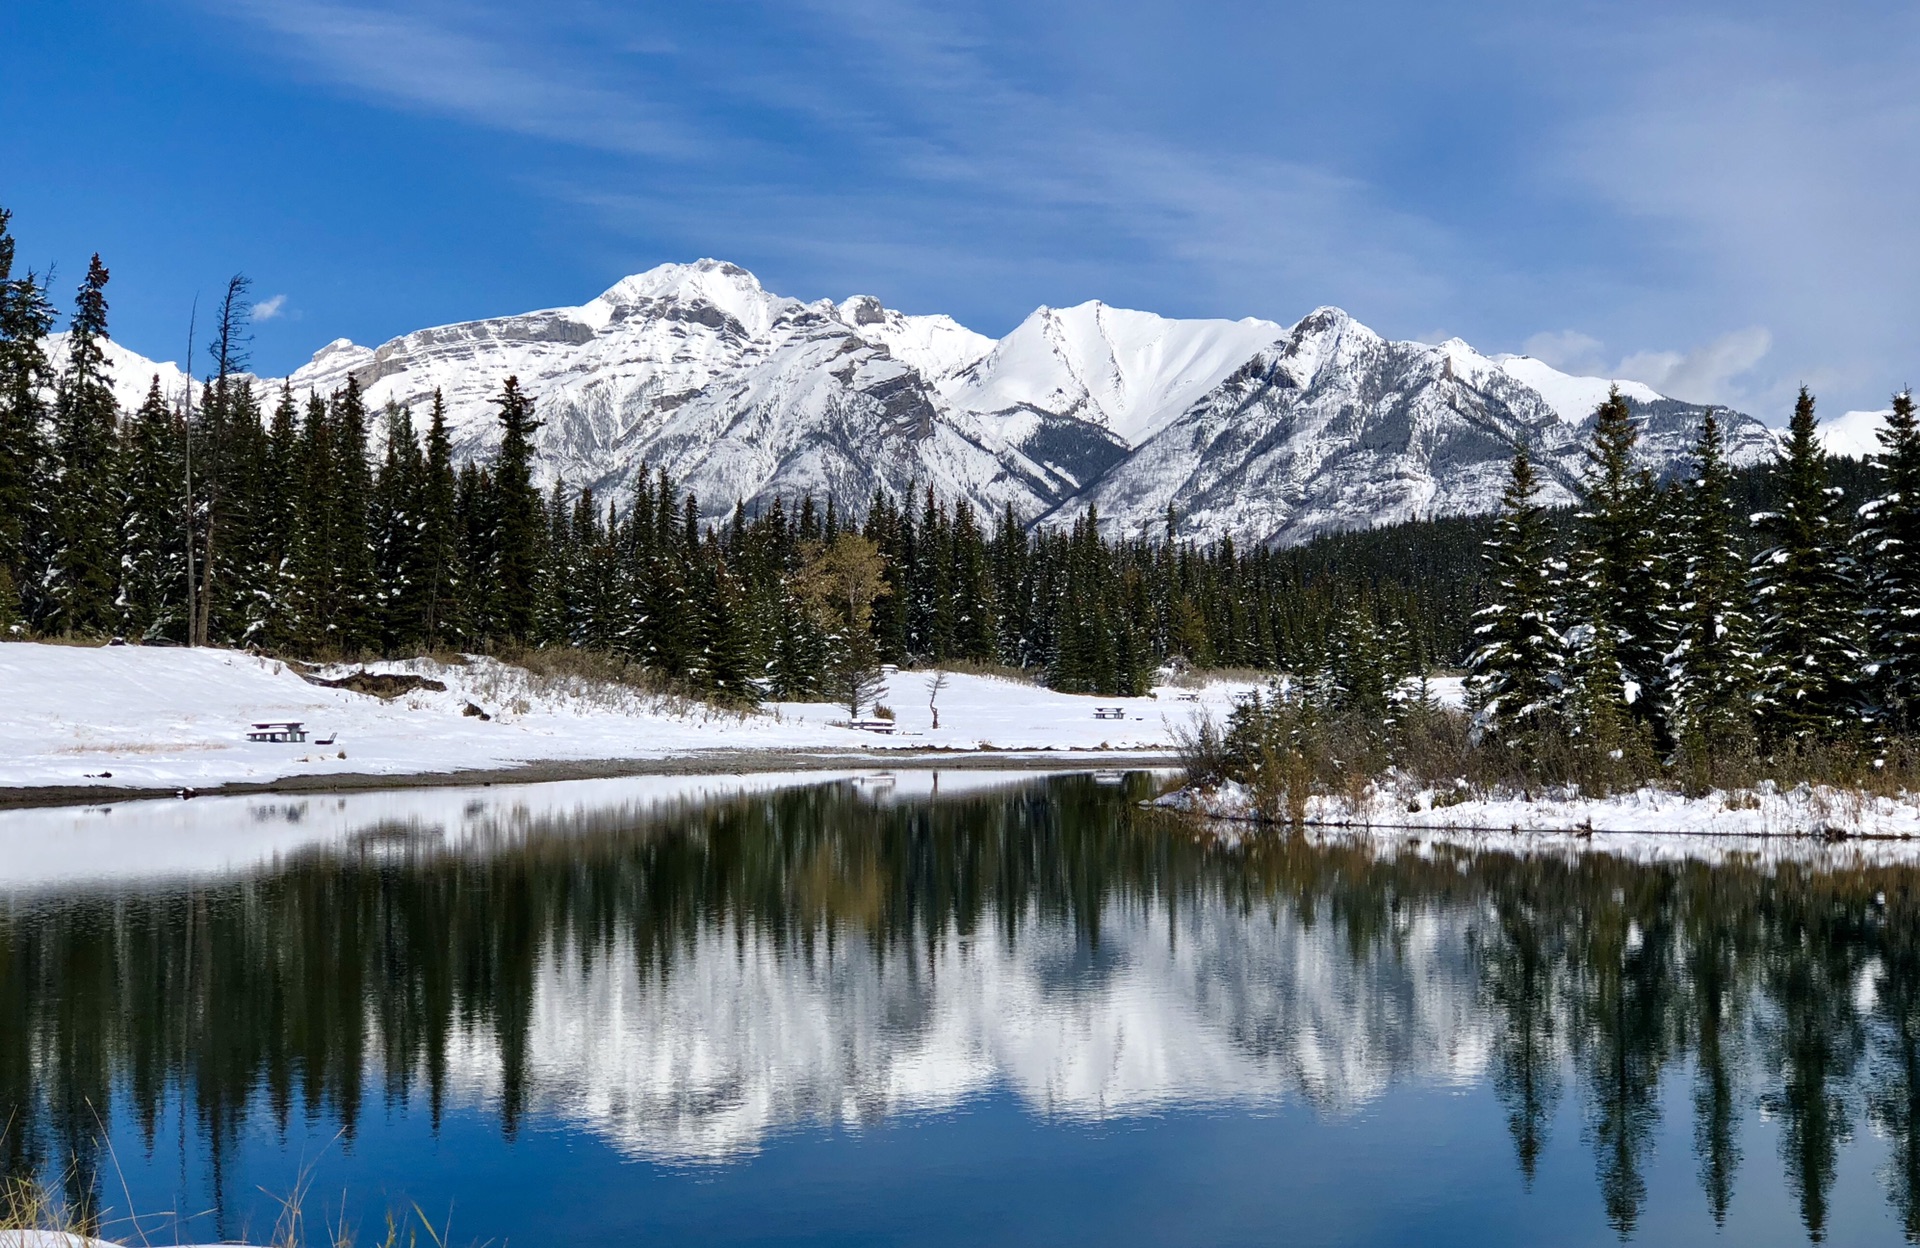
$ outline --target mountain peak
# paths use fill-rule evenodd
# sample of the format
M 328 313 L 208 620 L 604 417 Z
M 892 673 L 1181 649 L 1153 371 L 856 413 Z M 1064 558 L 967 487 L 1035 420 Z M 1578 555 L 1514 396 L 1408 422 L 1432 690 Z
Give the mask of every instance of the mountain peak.
M 604 328 L 616 310 L 644 302 L 663 301 L 709 305 L 733 318 L 754 335 L 764 334 L 779 317 L 801 307 L 799 301 L 770 294 L 750 271 L 731 263 L 705 257 L 691 263 L 667 263 L 623 279 L 579 310 L 594 328 Z

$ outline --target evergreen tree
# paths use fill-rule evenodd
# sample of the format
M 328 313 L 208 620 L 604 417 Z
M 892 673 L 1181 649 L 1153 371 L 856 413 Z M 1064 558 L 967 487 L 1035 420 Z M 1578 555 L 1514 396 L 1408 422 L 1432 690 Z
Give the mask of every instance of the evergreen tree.
M 59 479 L 53 499 L 52 554 L 45 584 L 48 613 L 42 625 L 69 634 L 103 632 L 118 623 L 116 609 L 118 512 L 115 455 L 119 417 L 105 360 L 104 345 L 108 338 L 105 290 L 109 275 L 97 254 L 92 257 L 69 327 L 67 366 L 60 381 L 55 418 Z
M 45 566 L 53 465 L 47 437 L 41 392 L 50 380 L 44 342 L 55 318 L 40 281 L 31 271 L 14 277 L 15 241 L 9 233 L 10 212 L 0 207 L 0 637 L 40 614 L 39 572 Z
M 119 630 L 128 638 L 148 642 L 185 640 L 185 536 L 180 438 L 174 414 L 154 377 L 146 401 L 126 424 L 121 455 L 121 511 L 117 606 Z
M 1752 740 L 1752 704 L 1759 671 L 1742 556 L 1736 540 L 1730 495 L 1731 473 L 1724 459 L 1722 433 L 1712 408 L 1703 417 L 1693 478 L 1680 490 L 1676 531 L 1680 551 L 1674 630 L 1678 640 L 1666 663 L 1674 738 L 1681 758 L 1711 774 L 1715 761 L 1744 752 Z
M 1524 443 L 1516 448 L 1498 520 L 1485 554 L 1492 601 L 1474 615 L 1477 647 L 1470 659 L 1470 689 L 1475 710 L 1474 733 L 1525 751 L 1556 726 L 1563 677 L 1562 662 L 1563 640 L 1555 624 L 1550 535 L 1546 511 L 1538 499 L 1539 486 Z
M 1864 567 L 1866 650 L 1873 666 L 1872 695 L 1887 729 L 1902 733 L 1912 730 L 1920 713 L 1920 425 L 1910 391 L 1894 395 L 1891 413 L 1879 435 L 1882 450 L 1877 458 L 1880 477 L 1880 493 L 1860 510 L 1861 528 L 1857 544 Z
M 388 654 L 418 647 L 426 635 L 427 596 L 430 591 L 421 553 L 425 483 L 425 468 L 408 408 L 390 404 L 386 411 L 385 452 L 374 484 L 372 525 L 381 647 Z
M 1573 687 L 1579 692 L 1568 708 L 1568 727 L 1576 742 L 1608 755 L 1623 745 L 1615 734 L 1627 732 L 1629 721 L 1649 731 L 1665 730 L 1661 714 L 1665 657 L 1671 647 L 1659 608 L 1666 599 L 1655 543 L 1659 502 L 1650 475 L 1633 463 L 1638 434 L 1628 402 L 1615 388 L 1598 410 L 1579 524 L 1580 545 L 1572 561 L 1578 590 L 1573 625 L 1567 631 Z
M 540 494 L 532 483 L 532 435 L 541 425 L 534 418 L 534 402 L 520 390 L 517 377 L 507 378 L 499 401 L 502 438 L 492 472 L 493 540 L 491 554 L 491 624 L 499 639 L 524 643 L 532 638 L 537 620 L 536 603 L 545 529 L 545 512 Z
M 1784 446 L 1772 470 L 1780 499 L 1776 510 L 1755 517 L 1767 545 L 1754 564 L 1753 583 L 1763 664 L 1758 703 L 1763 731 L 1775 743 L 1839 736 L 1858 722 L 1857 697 L 1863 654 L 1857 639 L 1855 578 L 1840 500 L 1831 486 L 1826 456 L 1818 440 L 1812 395 L 1802 386 Z
M 367 444 L 367 412 L 358 381 L 350 376 L 345 387 L 333 397 L 329 412 L 332 495 L 328 502 L 333 512 L 334 602 L 332 640 L 335 649 L 353 657 L 379 648 L 381 601 L 372 527 L 373 507 L 373 479 Z
M 315 393 L 310 392 L 295 451 L 295 487 L 289 562 L 292 597 L 289 604 L 290 632 L 296 647 L 310 654 L 331 644 L 335 633 L 338 602 L 338 569 L 335 551 L 339 517 L 334 503 L 336 463 L 326 403 Z
M 422 639 L 431 648 L 463 633 L 464 622 L 458 609 L 466 579 L 466 567 L 458 537 L 458 481 L 453 467 L 443 395 L 436 388 L 427 433 L 421 512 L 421 535 L 416 547 L 418 562 L 412 575 L 424 588 L 421 625 Z
M 262 644 L 271 649 L 284 649 L 294 643 L 298 589 L 293 575 L 298 527 L 297 509 L 302 492 L 298 414 L 290 383 L 283 383 L 266 438 L 264 481 L 261 490 L 260 536 L 261 576 L 259 587 L 264 625 L 261 631 Z
M 751 639 L 748 635 L 744 615 L 741 588 L 720 557 L 712 560 L 703 597 L 705 608 L 705 641 L 703 661 L 706 688 L 729 702 L 749 704 L 758 701 L 752 683 Z

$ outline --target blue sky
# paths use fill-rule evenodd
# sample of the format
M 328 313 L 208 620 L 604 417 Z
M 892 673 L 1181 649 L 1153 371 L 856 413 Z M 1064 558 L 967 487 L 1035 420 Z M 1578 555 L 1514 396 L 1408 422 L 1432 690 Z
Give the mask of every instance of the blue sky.
M 296 0 L 10 0 L 0 6 L 0 202 L 12 208 L 25 262 L 57 265 L 63 299 L 96 248 L 110 265 L 115 336 L 146 355 L 179 357 L 190 303 L 242 269 L 276 313 L 257 325 L 256 368 L 281 373 L 336 336 L 371 344 L 424 325 L 584 301 L 629 272 L 709 254 L 751 267 L 771 289 L 804 298 L 871 293 L 908 312 L 948 311 L 983 333 L 1003 334 L 1035 306 L 1096 298 L 1173 315 L 1263 316 L 1285 322 L 1332 302 L 1392 337 L 1462 336 L 1485 351 L 1528 350 L 1568 369 L 1634 376 L 1688 398 L 1735 403 L 1777 422 L 1801 380 L 1816 386 L 1827 412 L 1873 405 L 1919 372 L 1920 5 L 1856 3 L 1270 3 L 1122 0 L 680 0 L 676 3 Z

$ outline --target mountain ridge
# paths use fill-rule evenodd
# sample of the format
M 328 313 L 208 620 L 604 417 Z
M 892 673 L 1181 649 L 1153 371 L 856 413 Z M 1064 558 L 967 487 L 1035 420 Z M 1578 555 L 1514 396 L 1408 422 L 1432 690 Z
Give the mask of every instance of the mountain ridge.
M 1569 376 L 1527 356 L 1483 355 L 1458 338 L 1438 345 L 1387 340 L 1338 308 L 1320 307 L 1290 326 L 1259 319 L 1179 320 L 1091 301 L 1068 308 L 1041 307 L 997 341 L 939 314 L 904 314 L 867 295 L 809 302 L 768 292 L 747 269 L 706 258 L 627 276 L 584 304 L 420 329 L 371 348 L 336 338 L 285 379 L 256 378 L 261 386 L 327 393 L 356 378 L 373 408 L 392 403 L 423 411 L 437 388 L 445 395 L 454 453 L 463 460 L 488 455 L 499 439 L 493 399 L 510 374 L 536 399 L 543 425 L 534 439 L 541 482 L 624 492 L 642 465 L 664 469 L 698 496 L 708 518 L 808 492 L 860 508 L 880 488 L 899 496 L 927 488 L 991 514 L 1010 507 L 1024 523 L 1058 527 L 1098 506 L 1108 535 L 1158 532 L 1170 507 L 1187 536 L 1285 544 L 1408 518 L 1493 510 L 1514 444 L 1525 440 L 1542 464 L 1547 502 L 1569 502 L 1580 478 L 1592 408 L 1617 383 L 1641 417 L 1646 464 L 1664 474 L 1685 462 L 1703 406 L 1670 399 L 1638 383 Z M 115 346 L 109 358 L 123 405 L 143 401 L 151 371 L 177 394 L 181 373 Z M 1774 434 L 1752 417 L 1720 408 L 1732 462 L 1749 464 L 1773 453 Z

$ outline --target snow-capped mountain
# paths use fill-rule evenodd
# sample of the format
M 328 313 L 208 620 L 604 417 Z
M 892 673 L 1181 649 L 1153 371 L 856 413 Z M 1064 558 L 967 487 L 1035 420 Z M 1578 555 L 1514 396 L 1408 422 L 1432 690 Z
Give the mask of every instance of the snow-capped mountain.
M 1581 474 L 1592 412 L 1613 382 L 1569 376 L 1527 357 L 1481 355 L 1458 339 L 1438 346 L 1385 340 L 1337 309 L 1321 308 L 1291 327 L 1263 320 L 1174 320 L 1091 302 L 1067 309 L 1041 308 L 997 342 L 942 316 L 903 315 L 869 296 L 808 303 L 767 292 L 748 271 L 705 259 L 635 274 L 584 305 L 419 330 L 372 349 L 337 339 L 287 379 L 297 393 L 330 391 L 357 377 L 371 406 L 410 405 L 422 419 L 436 389 L 443 393 L 457 454 L 483 457 L 498 443 L 495 397 L 510 374 L 536 399 L 543 426 L 535 437 L 543 481 L 624 492 L 643 464 L 662 468 L 697 494 L 708 516 L 809 492 L 859 509 L 879 487 L 897 495 L 928 487 L 992 513 L 1010 505 L 1024 521 L 1061 525 L 1097 505 L 1108 534 L 1157 531 L 1171 505 L 1189 536 L 1284 542 L 1406 518 L 1492 510 L 1515 441 L 1536 450 L 1551 499 L 1565 502 Z M 1643 422 L 1647 464 L 1663 472 L 1685 461 L 1702 409 L 1620 382 Z M 177 389 L 179 371 L 117 350 L 111 358 L 123 404 L 142 401 L 152 372 Z M 1725 412 L 1730 459 L 1746 464 L 1772 453 L 1773 436 L 1755 419 Z

